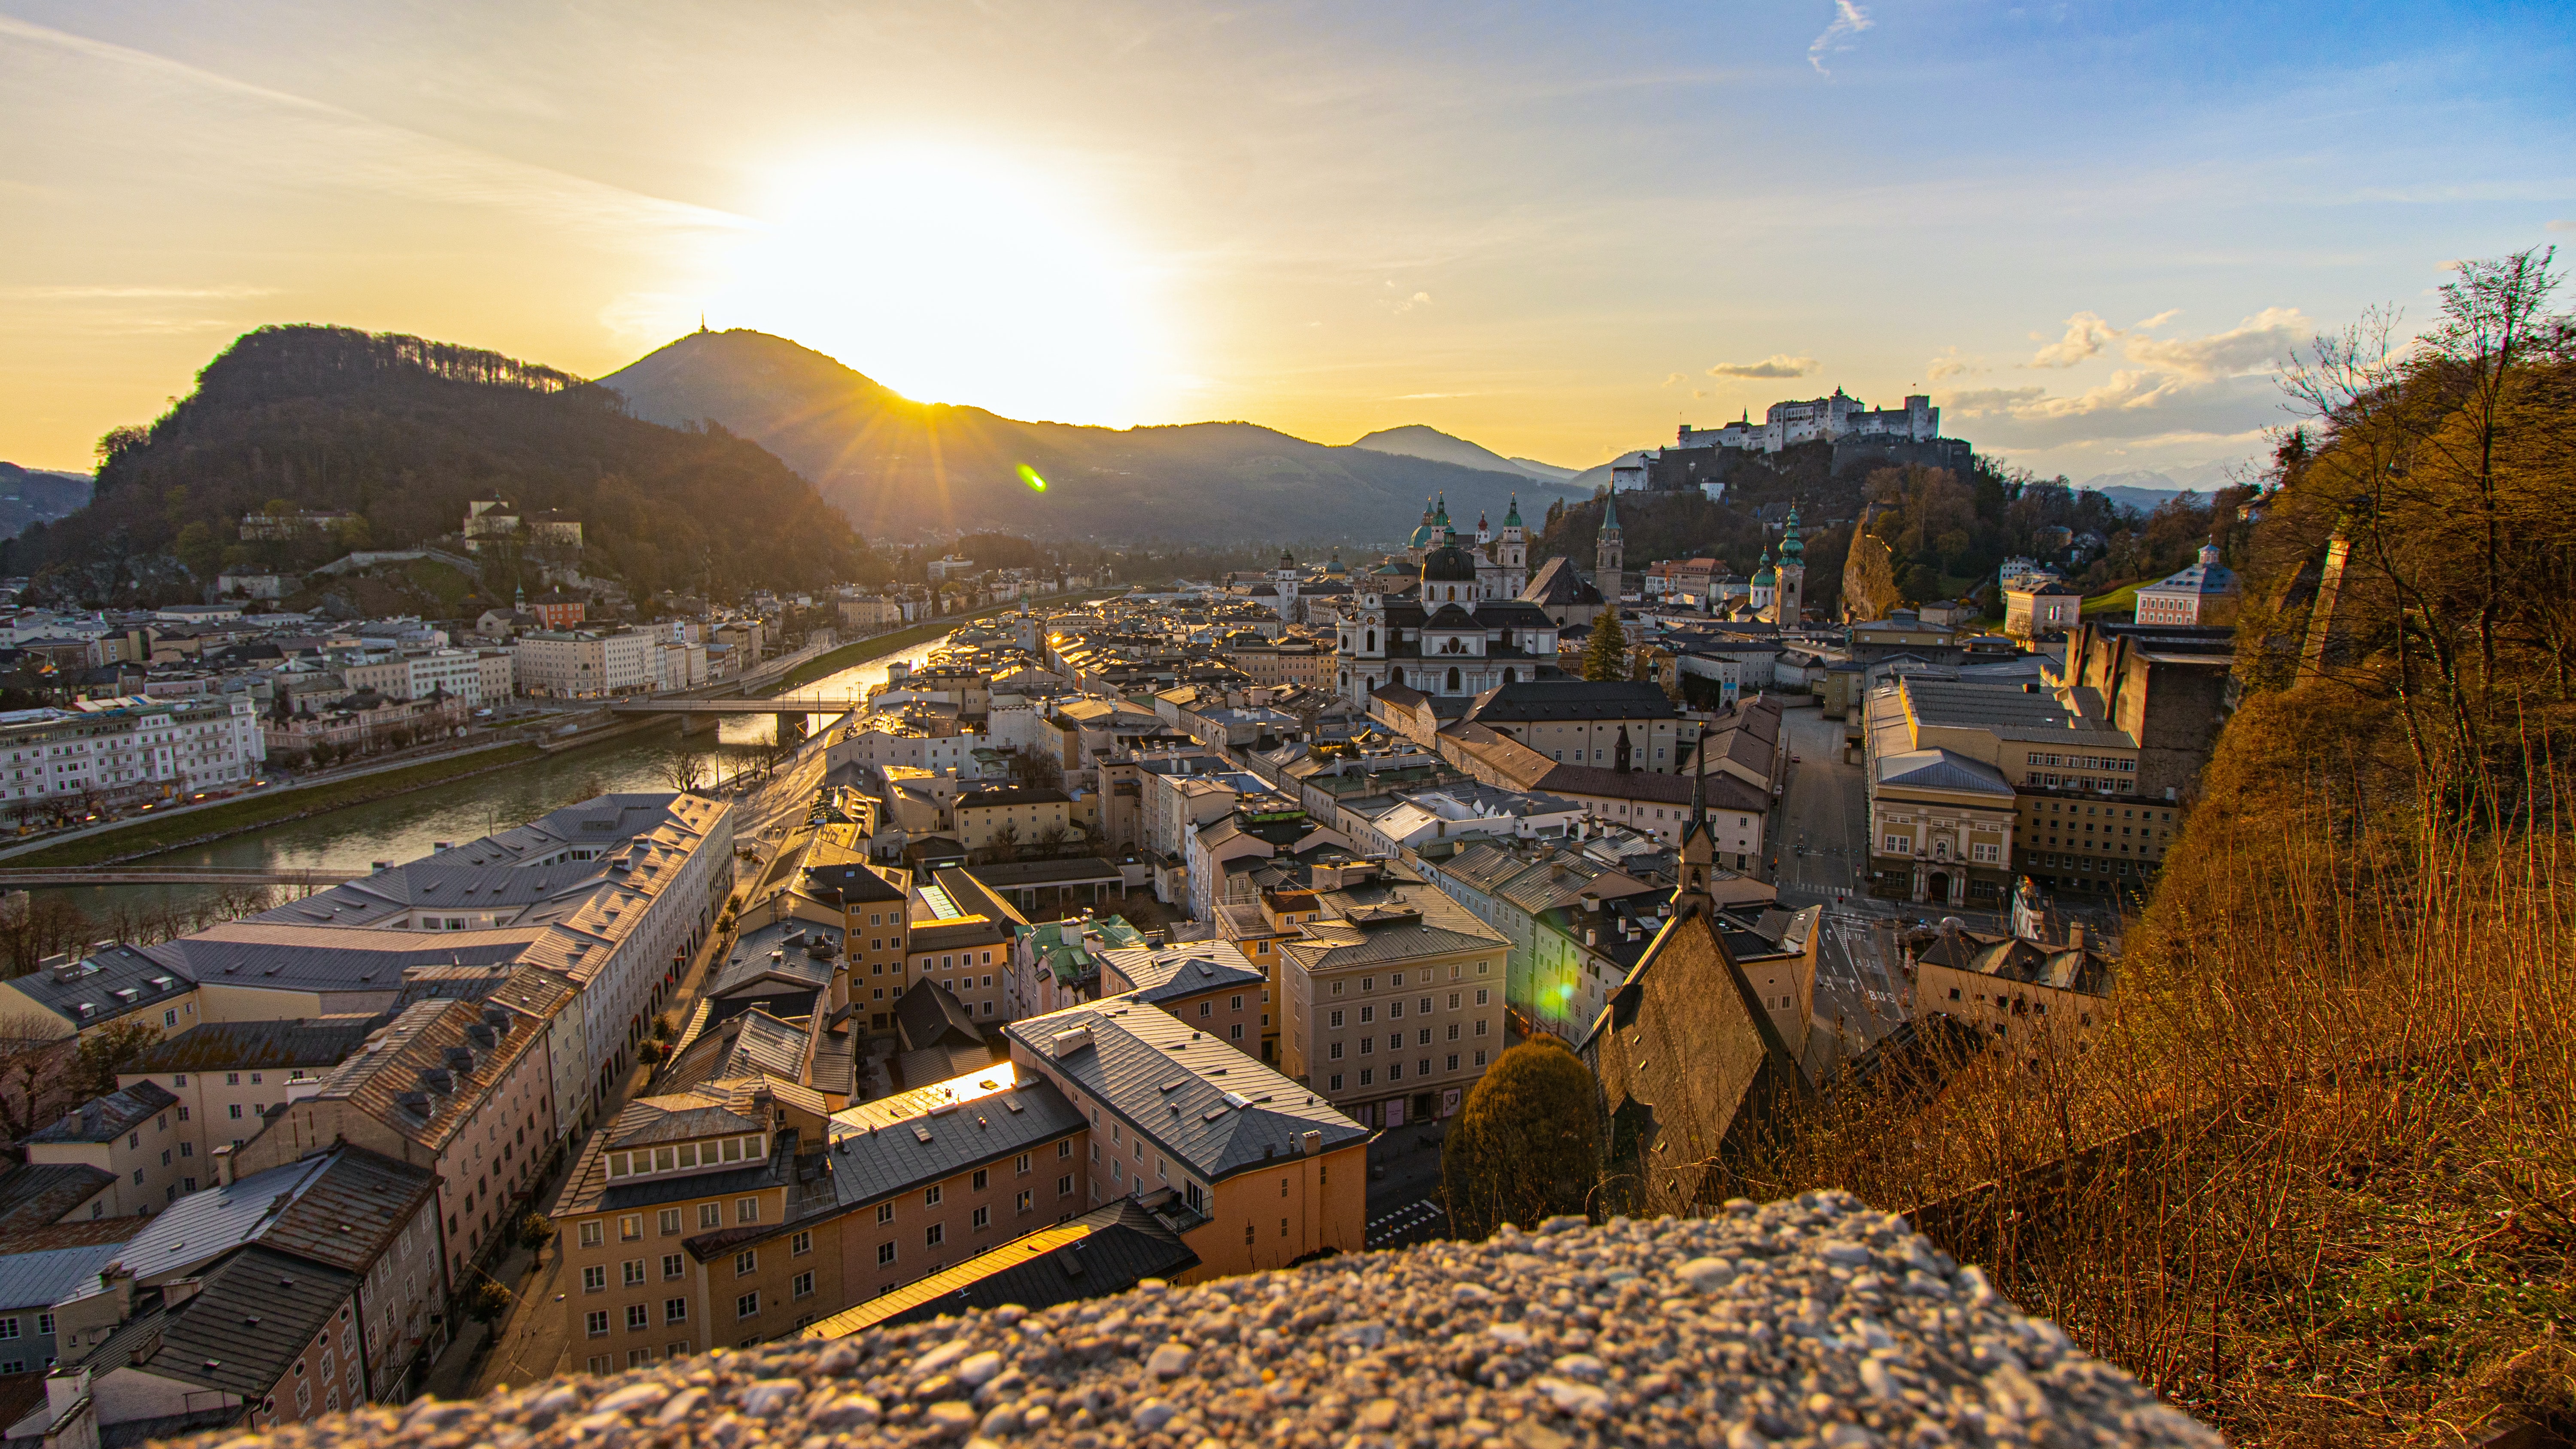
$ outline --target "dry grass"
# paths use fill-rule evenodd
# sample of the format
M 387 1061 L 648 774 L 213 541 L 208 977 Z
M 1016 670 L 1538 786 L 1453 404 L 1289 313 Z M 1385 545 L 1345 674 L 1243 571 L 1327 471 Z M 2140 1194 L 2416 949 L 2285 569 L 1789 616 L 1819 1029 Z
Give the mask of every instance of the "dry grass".
M 2576 888 L 2565 832 L 2548 813 L 2564 782 L 2534 763 L 2522 821 L 2495 807 L 2464 819 L 2383 748 L 2384 720 L 2318 718 L 2325 705 L 2295 694 L 2259 699 L 2234 726 L 2158 901 L 2130 933 L 2116 1022 L 2077 1049 L 2028 1040 L 1971 1062 L 1932 1099 L 1843 1102 L 1794 1124 L 1767 1150 L 1748 1191 L 1847 1185 L 1875 1202 L 1914 1207 L 1926 1231 L 1988 1268 L 2021 1302 L 2243 1442 L 2280 1445 L 2457 1444 L 2513 1417 L 2576 1429 L 2576 1133 L 2576 970 L 2567 958 Z

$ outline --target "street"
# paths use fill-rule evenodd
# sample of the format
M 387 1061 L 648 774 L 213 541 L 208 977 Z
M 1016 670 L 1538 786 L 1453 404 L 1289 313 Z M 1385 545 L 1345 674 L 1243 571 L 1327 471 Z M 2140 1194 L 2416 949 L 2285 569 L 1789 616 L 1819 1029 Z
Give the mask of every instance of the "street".
M 1370 1176 L 1367 1197 L 1367 1247 L 1374 1249 L 1402 1246 L 1448 1236 L 1447 1219 L 1440 1205 L 1442 1144 L 1447 1123 L 1433 1121 L 1410 1123 L 1383 1131 L 1370 1141 L 1367 1151 Z
M 1794 757 L 1773 831 L 1781 905 L 1793 909 L 1822 904 L 1813 1029 L 1804 1056 L 1809 1075 L 1820 1078 L 1906 1020 L 1911 1013 L 1896 938 L 1898 910 L 1894 905 L 1869 898 L 1863 889 L 1869 837 L 1864 767 L 1843 760 L 1844 721 L 1824 717 L 1819 707 L 1801 706 L 1784 712 L 1783 741 Z

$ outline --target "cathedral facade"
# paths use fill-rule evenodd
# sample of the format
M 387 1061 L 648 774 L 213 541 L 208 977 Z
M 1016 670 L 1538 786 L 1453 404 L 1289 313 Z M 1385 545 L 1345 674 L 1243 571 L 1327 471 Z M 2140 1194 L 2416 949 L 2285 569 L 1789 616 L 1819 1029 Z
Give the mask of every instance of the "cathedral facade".
M 1545 609 L 1520 597 L 1528 586 L 1526 533 L 1515 499 L 1498 532 L 1479 519 L 1473 547 L 1461 542 L 1440 498 L 1428 501 L 1421 525 L 1406 543 L 1411 576 L 1394 564 L 1353 580 L 1354 597 L 1337 622 L 1337 690 L 1344 697 L 1365 706 L 1372 692 L 1388 684 L 1402 685 L 1433 696 L 1468 698 L 1504 684 L 1561 676 L 1557 666 L 1558 624 Z

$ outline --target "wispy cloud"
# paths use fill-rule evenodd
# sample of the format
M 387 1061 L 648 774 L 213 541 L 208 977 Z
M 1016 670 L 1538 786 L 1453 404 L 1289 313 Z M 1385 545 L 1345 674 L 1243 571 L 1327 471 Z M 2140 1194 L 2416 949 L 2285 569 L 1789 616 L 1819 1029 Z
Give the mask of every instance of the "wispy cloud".
M 2159 339 L 2131 336 L 2123 348 L 2129 360 L 2145 366 L 2196 378 L 2257 372 L 2285 360 L 2293 348 L 2314 331 L 2314 324 L 2297 308 L 2273 307 L 2245 320 L 2236 328 L 2198 338 Z
M 112 66 L 194 99 L 221 97 L 246 114 L 282 124 L 260 133 L 257 157 L 280 185 L 310 186 L 318 177 L 343 188 L 438 202 L 492 206 L 578 228 L 617 234 L 679 230 L 738 230 L 751 224 L 732 213 L 659 198 L 432 136 L 299 95 L 244 81 L 152 53 L 0 15 L 0 48 L 15 44 Z
M 1850 49 L 1852 38 L 1873 28 L 1875 23 L 1867 10 L 1849 0 L 1834 0 L 1836 14 L 1826 28 L 1809 44 L 1808 59 L 1818 74 L 1831 74 L 1824 63 L 1825 56 Z
M 2039 349 L 2025 366 L 2034 368 L 2065 368 L 2072 367 L 2097 355 L 2106 343 L 2125 335 L 2094 313 L 2087 311 L 2074 314 L 2067 319 L 2065 334 L 2062 338 Z
M 1758 362 L 1746 363 L 1720 363 L 1708 369 L 1710 376 L 1755 379 L 1778 379 L 1800 377 L 1817 368 L 1817 360 L 1811 357 L 1775 354 Z
M 1955 345 L 1928 361 L 1926 374 L 1927 379 L 1933 381 L 1985 371 L 1983 364 L 1962 355 Z

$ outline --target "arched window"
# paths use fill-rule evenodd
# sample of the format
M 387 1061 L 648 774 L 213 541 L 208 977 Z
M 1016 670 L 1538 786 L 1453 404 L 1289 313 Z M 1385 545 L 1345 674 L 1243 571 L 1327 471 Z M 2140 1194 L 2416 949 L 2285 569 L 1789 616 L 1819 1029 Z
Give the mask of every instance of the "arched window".
M 1368 629 L 1366 635 L 1365 652 L 1374 653 L 1377 648 L 1377 639 L 1374 629 Z
M 1502 683 L 1508 685 L 1516 682 L 1516 669 L 1507 666 L 1502 673 Z
M 1462 685 L 1460 670 L 1453 666 L 1447 672 L 1447 691 L 1453 693 L 1460 692 Z

